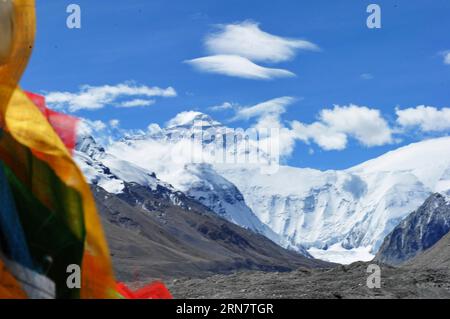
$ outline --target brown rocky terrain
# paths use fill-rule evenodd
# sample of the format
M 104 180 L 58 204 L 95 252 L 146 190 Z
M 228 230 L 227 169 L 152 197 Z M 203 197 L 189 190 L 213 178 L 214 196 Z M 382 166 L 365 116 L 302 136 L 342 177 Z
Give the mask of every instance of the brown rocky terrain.
M 154 279 L 169 280 L 190 277 L 203 278 L 216 274 L 228 274 L 242 270 L 253 270 L 285 272 L 294 270 L 300 267 L 310 268 L 329 267 L 330 263 L 308 258 L 296 252 L 284 249 L 265 237 L 231 223 L 211 211 L 204 206 L 180 193 L 175 193 L 170 189 L 159 186 L 154 190 L 139 185 L 127 184 L 124 193 L 116 195 L 108 193 L 102 188 L 93 186 L 93 191 L 103 222 L 107 239 L 109 243 L 116 275 L 119 281 L 148 283 Z
M 381 264 L 381 289 L 371 289 L 367 287 L 367 268 L 370 263 L 357 263 L 347 266 L 335 265 L 308 258 L 280 247 L 263 236 L 237 226 L 221 218 L 200 204 L 181 193 L 176 195 L 169 189 L 160 188 L 152 191 L 142 186 L 129 184 L 124 193 L 119 195 L 110 194 L 98 187 L 93 187 L 110 246 L 117 277 L 135 287 L 142 286 L 155 279 L 163 279 L 176 298 L 200 299 L 204 298 L 261 299 L 291 298 L 295 299 L 400 298 L 450 298 L 450 235 L 445 236 L 433 246 L 401 266 L 395 267 Z
M 330 269 L 300 269 L 286 273 L 250 272 L 241 272 L 230 275 L 217 275 L 204 279 L 187 279 L 175 280 L 169 283 L 169 288 L 176 298 L 184 298 L 201 299 L 205 298 L 260 299 L 390 299 L 427 298 L 450 298 L 450 269 L 402 268 L 396 268 L 388 266 L 381 266 L 381 289 L 369 289 L 366 284 L 368 275 L 367 270 L 368 264 L 358 263 L 349 266 L 340 266 Z

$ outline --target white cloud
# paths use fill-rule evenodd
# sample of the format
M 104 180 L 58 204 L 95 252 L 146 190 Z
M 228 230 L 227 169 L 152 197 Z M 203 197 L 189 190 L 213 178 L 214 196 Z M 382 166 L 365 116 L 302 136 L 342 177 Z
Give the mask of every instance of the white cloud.
M 249 107 L 241 107 L 236 109 L 236 113 L 232 121 L 241 120 L 248 120 L 256 118 L 256 122 L 253 126 L 253 128 L 257 129 L 261 138 L 266 141 L 261 145 L 277 145 L 279 152 L 282 157 L 288 156 L 292 153 L 295 146 L 295 136 L 292 130 L 286 127 L 285 126 L 281 119 L 281 115 L 286 112 L 288 106 L 294 103 L 297 99 L 293 97 L 286 96 L 284 97 L 275 98 Z M 265 136 L 265 134 L 270 133 L 272 129 L 277 129 L 279 133 L 275 136 L 273 135 Z
M 117 119 L 113 119 L 109 121 L 109 125 L 113 128 L 118 128 L 120 124 L 120 121 Z
M 450 52 L 445 52 L 444 55 L 444 64 L 450 65 Z
M 388 124 L 381 114 L 379 110 L 373 109 L 363 106 L 352 105 L 346 106 L 335 106 L 334 109 L 326 109 L 321 111 L 320 116 L 320 121 L 335 131 L 350 135 L 366 146 L 378 146 L 393 142 L 392 132 Z
M 436 132 L 448 130 L 450 129 L 450 108 L 443 108 L 439 109 L 435 107 L 421 105 L 414 108 L 400 109 L 396 109 L 397 119 L 397 123 L 403 127 L 407 128 L 410 127 L 418 127 L 424 132 Z
M 82 137 L 89 136 L 93 137 L 100 145 L 105 146 L 110 145 L 111 143 L 129 135 L 135 135 L 144 134 L 145 132 L 141 130 L 133 130 L 125 129 L 121 128 L 121 123 L 119 119 L 112 119 L 106 122 L 99 120 L 93 120 L 81 117 L 79 120 L 77 127 L 77 134 L 78 138 Z
M 80 121 L 78 122 L 77 129 L 77 135 L 84 136 L 92 135 L 97 132 L 101 132 L 107 128 L 107 126 L 103 121 L 99 120 L 91 120 L 83 118 L 80 118 Z
M 294 121 L 291 123 L 295 138 L 304 142 L 309 143 L 312 141 L 325 150 L 342 150 L 346 148 L 348 140 L 346 133 L 339 132 L 328 126 L 324 124 L 319 122 L 315 122 L 311 124 L 305 124 L 298 121 Z
M 311 50 L 316 51 L 319 49 L 317 45 L 304 40 L 286 38 L 270 34 L 261 30 L 258 23 L 250 21 L 245 21 L 240 23 L 224 25 L 219 26 L 219 31 L 207 36 L 205 43 L 207 49 L 211 54 L 220 55 L 235 55 L 243 57 L 253 61 L 262 62 L 280 62 L 292 59 L 299 50 Z
M 276 128 L 280 129 L 280 141 L 281 147 L 285 149 L 285 155 L 289 154 L 296 139 L 308 143 L 313 142 L 325 150 L 342 150 L 346 148 L 348 143 L 349 138 L 354 138 L 363 145 L 369 147 L 385 145 L 393 142 L 393 132 L 388 124 L 381 114 L 379 110 L 371 109 L 367 107 L 354 105 L 344 106 L 336 106 L 332 109 L 324 109 L 319 113 L 317 121 L 310 124 L 304 123 L 300 121 L 291 121 L 288 126 L 281 120 L 281 115 L 286 112 L 287 107 L 297 100 L 292 97 L 280 97 L 249 107 L 238 109 L 233 120 L 247 120 L 253 118 L 258 118 L 254 127 L 259 128 Z
M 44 95 L 49 106 L 55 109 L 67 109 L 71 112 L 75 112 L 84 109 L 91 110 L 100 109 L 108 105 L 116 105 L 118 99 L 134 97 L 175 97 L 177 94 L 175 90 L 171 87 L 164 89 L 157 87 L 150 87 L 143 85 L 139 86 L 128 83 L 124 83 L 113 86 L 109 85 L 99 86 L 82 85 L 78 93 L 66 92 L 50 92 Z M 124 101 L 118 104 L 123 106 Z
M 210 110 L 214 112 L 217 112 L 226 110 L 233 109 L 239 106 L 235 103 L 229 102 L 225 102 L 223 103 L 215 106 L 209 107 L 209 111 Z
M 241 108 L 237 110 L 234 120 L 246 120 L 257 117 L 264 118 L 270 116 L 274 116 L 278 117 L 286 111 L 286 107 L 290 105 L 297 100 L 292 97 L 286 96 L 278 98 L 263 102 L 253 106 Z
M 374 79 L 374 76 L 370 73 L 364 73 L 360 75 L 360 78 L 364 80 L 370 80 Z
M 128 101 L 126 101 L 117 105 L 119 107 L 127 108 L 140 107 L 150 106 L 154 104 L 155 104 L 156 101 L 154 100 L 134 99 L 134 100 Z
M 355 139 L 363 145 L 369 147 L 385 145 L 393 142 L 392 131 L 385 119 L 382 116 L 379 110 L 373 109 L 364 106 L 351 105 L 347 106 L 336 106 L 332 109 L 323 109 L 320 113 L 317 121 L 311 124 L 305 124 L 295 120 L 291 124 L 297 138 L 308 143 L 312 141 L 325 150 L 342 150 L 346 148 L 350 137 Z
M 294 58 L 298 51 L 303 50 L 315 51 L 319 50 L 318 46 L 306 40 L 295 39 L 291 39 L 273 35 L 263 31 L 259 28 L 259 24 L 251 21 L 244 21 L 244 22 L 218 26 L 219 30 L 216 32 L 208 35 L 205 40 L 205 46 L 210 56 L 203 57 L 185 61 L 194 67 L 199 71 L 249 79 L 260 80 L 265 80 L 284 77 L 292 77 L 296 75 L 292 72 L 287 70 L 262 66 L 254 62 L 260 62 L 277 63 L 290 60 Z
M 151 135 L 156 134 L 160 132 L 161 132 L 162 129 L 161 128 L 158 124 L 154 123 L 153 123 L 148 126 L 148 133 Z
M 285 77 L 293 77 L 295 74 L 287 70 L 263 67 L 256 64 L 244 57 L 233 55 L 214 55 L 185 61 L 196 68 L 198 70 L 203 72 L 220 74 L 248 79 L 253 79 L 266 80 Z
M 168 128 L 173 127 L 184 125 L 188 123 L 193 121 L 196 117 L 202 114 L 202 113 L 195 111 L 186 111 L 178 114 L 175 117 L 168 121 L 166 125 Z

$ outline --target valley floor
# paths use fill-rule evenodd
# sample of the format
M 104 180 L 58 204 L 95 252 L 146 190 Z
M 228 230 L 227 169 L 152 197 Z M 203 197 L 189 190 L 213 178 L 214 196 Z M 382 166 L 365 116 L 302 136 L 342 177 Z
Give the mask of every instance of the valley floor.
M 282 273 L 252 272 L 241 272 L 230 275 L 217 275 L 204 279 L 185 279 L 175 280 L 168 285 L 175 298 L 202 299 L 210 298 L 217 299 L 276 299 L 280 298 L 295 299 L 342 299 L 349 298 L 353 299 L 394 298 L 450 298 L 450 271 L 446 269 L 439 270 L 432 269 L 395 268 L 387 266 L 381 266 L 381 272 L 382 284 L 380 289 L 369 289 L 366 283 L 368 275 L 367 268 L 368 264 L 362 263 L 358 263 L 348 266 L 341 266 L 331 269 L 300 269 L 292 272 Z

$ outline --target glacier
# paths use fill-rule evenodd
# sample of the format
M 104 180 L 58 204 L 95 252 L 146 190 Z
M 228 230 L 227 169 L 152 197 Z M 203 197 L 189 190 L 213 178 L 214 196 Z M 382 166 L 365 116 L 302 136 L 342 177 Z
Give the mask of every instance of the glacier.
M 241 190 L 248 205 L 263 222 L 271 227 L 276 233 L 283 234 L 288 242 L 299 243 L 309 248 L 312 255 L 323 257 L 329 248 L 337 244 L 348 250 L 370 247 L 370 253 L 375 255 L 387 234 L 407 216 L 421 205 L 431 193 L 445 191 L 449 187 L 450 149 L 450 137 L 427 140 L 397 149 L 380 157 L 349 169 L 340 171 L 321 171 L 289 167 L 281 167 L 276 174 L 268 175 L 261 174 L 259 170 L 242 167 L 240 169 L 218 168 L 218 172 L 227 178 Z M 356 259 L 351 261 L 361 260 L 361 255 L 355 253 Z M 318 255 L 317 249 L 325 250 Z

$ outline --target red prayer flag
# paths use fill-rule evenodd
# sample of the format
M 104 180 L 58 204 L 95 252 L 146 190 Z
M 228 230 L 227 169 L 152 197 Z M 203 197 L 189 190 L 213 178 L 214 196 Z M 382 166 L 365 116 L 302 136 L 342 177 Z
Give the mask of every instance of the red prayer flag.
M 121 295 L 127 299 L 174 299 L 170 292 L 167 288 L 162 282 L 157 281 L 136 291 L 131 290 L 123 283 L 117 283 L 117 290 Z
M 76 117 L 54 111 L 50 109 L 46 106 L 45 97 L 29 92 L 25 92 L 28 97 L 39 109 L 42 112 L 70 152 L 72 152 L 75 147 L 76 143 L 76 129 L 78 121 Z

